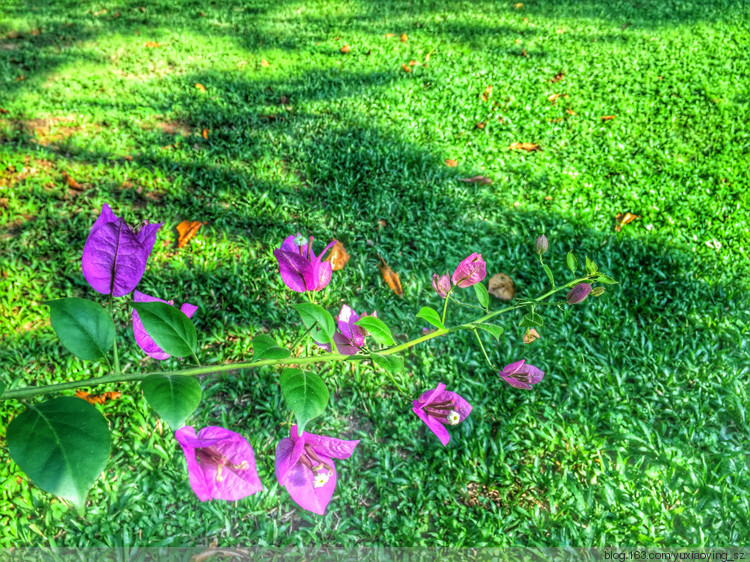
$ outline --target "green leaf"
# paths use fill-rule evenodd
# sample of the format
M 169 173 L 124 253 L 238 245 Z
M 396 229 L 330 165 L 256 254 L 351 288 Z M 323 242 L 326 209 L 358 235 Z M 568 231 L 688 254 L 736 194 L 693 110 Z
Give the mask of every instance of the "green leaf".
M 618 282 L 610 277 L 606 275 L 600 274 L 596 279 L 597 282 L 604 284 L 618 284 Z
M 430 307 L 422 307 L 416 316 L 423 319 L 432 325 L 439 329 L 445 329 L 445 327 L 441 321 L 439 313 L 434 309 Z
M 281 390 L 290 408 L 294 413 L 297 421 L 298 431 L 300 435 L 309 421 L 321 415 L 326 408 L 329 398 L 329 393 L 322 379 L 316 374 L 302 371 L 295 368 L 283 370 L 280 381 Z
M 495 339 L 499 340 L 500 336 L 505 332 L 503 327 L 491 324 L 477 324 L 476 327 L 481 329 L 491 334 Z
M 585 259 L 585 268 L 587 275 L 594 275 L 596 274 L 598 270 L 596 264 L 586 256 Z
M 273 360 L 283 359 L 290 356 L 291 352 L 287 349 L 279 347 L 274 339 L 267 335 L 262 334 L 253 338 L 253 361 L 258 361 L 262 359 Z
M 391 346 L 395 344 L 390 330 L 382 320 L 372 316 L 368 316 L 359 319 L 355 324 L 365 329 L 376 342 L 384 346 Z
M 386 355 L 371 353 L 370 356 L 375 365 L 376 365 L 390 373 L 391 375 L 395 375 L 403 370 L 404 362 L 401 357 L 393 355 Z
M 105 467 L 110 451 L 110 434 L 106 420 L 96 407 L 79 398 L 73 397 L 62 397 L 31 406 L 7 426 L 7 441 L 10 454 L 19 467 L 41 489 L 69 500 L 79 509 L 83 508 L 88 490 Z
M 139 316 L 147 333 L 162 350 L 168 354 L 179 358 L 192 355 L 197 347 L 197 336 L 195 328 L 191 321 L 180 309 L 163 302 L 134 302 L 132 304 Z
M 487 289 L 482 283 L 478 283 L 473 285 L 476 295 L 478 301 L 482 307 L 486 310 L 489 304 L 489 295 Z
M 542 264 L 542 266 L 553 289 L 554 288 L 556 287 L 553 275 L 551 270 L 546 264 Z
M 155 374 L 148 377 L 142 381 L 141 386 L 144 395 L 151 406 L 169 425 L 175 431 L 181 427 L 184 421 L 193 413 L 200 403 L 202 393 L 200 384 L 196 379 L 187 376 Z
M 310 329 L 316 326 L 319 327 L 311 332 L 312 340 L 323 343 L 327 343 L 331 341 L 335 332 L 335 323 L 333 318 L 329 312 L 320 306 L 310 303 L 299 303 L 291 306 L 298 312 L 303 323 L 306 328 Z
M 543 326 L 543 318 L 539 315 L 533 312 L 529 312 L 523 316 L 519 325 L 521 327 L 535 327 L 535 328 Z
M 574 272 L 575 274 L 579 262 L 575 255 L 570 251 L 569 251 L 566 257 L 566 261 L 567 265 L 573 274 Z
M 5 383 L 1 382 L 0 383 L 0 397 L 2 397 L 2 395 L 4 392 L 6 388 L 6 387 Z
M 111 318 L 100 305 L 90 300 L 79 298 L 65 298 L 44 302 L 50 309 L 51 324 L 58 337 L 65 348 L 79 358 L 86 360 L 94 360 L 105 358 L 114 341 L 115 335 L 115 327 Z

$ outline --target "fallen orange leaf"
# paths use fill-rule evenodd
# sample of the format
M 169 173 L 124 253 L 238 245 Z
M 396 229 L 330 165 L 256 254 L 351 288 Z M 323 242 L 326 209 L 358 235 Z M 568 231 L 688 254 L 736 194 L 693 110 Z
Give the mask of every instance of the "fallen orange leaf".
M 430 52 L 425 55 L 425 63 L 428 63 L 430 61 L 430 57 L 432 53 Z
M 260 65 L 263 67 L 267 67 L 270 66 L 269 62 L 267 60 L 263 59 L 260 61 Z
M 522 3 L 516 3 L 515 5 L 514 3 L 514 8 L 517 9 L 522 9 L 524 8 L 524 4 Z
M 556 93 L 549 96 L 547 97 L 548 101 L 554 104 L 555 102 L 562 94 L 558 94 Z
M 637 219 L 641 218 L 641 216 L 628 212 L 624 213 L 618 213 L 615 218 L 615 231 L 620 232 L 622 227 L 627 224 Z
M 408 73 L 412 72 L 412 69 L 408 66 L 406 64 L 402 64 L 402 67 L 404 71 Z
M 0 109 L 0 114 L 7 114 L 10 112 L 7 109 L 1 108 Z
M 78 183 L 75 179 L 65 172 L 63 172 L 63 178 L 66 182 L 69 187 L 76 190 L 82 190 L 84 189 L 82 185 Z
M 99 394 L 91 394 L 82 390 L 78 390 L 75 392 L 75 396 L 84 400 L 92 404 L 97 404 L 101 405 L 105 403 L 109 400 L 117 399 L 121 397 L 121 392 L 115 391 L 106 392 Z
M 499 272 L 491 277 L 488 282 L 488 293 L 501 300 L 509 301 L 513 299 L 515 292 L 514 283 L 510 277 Z
M 330 261 L 333 271 L 337 271 L 343 269 L 350 257 L 342 243 L 337 241 L 334 245 L 325 261 Z
M 521 143 L 515 142 L 509 146 L 509 149 L 515 150 L 536 151 L 541 151 L 540 145 L 531 143 Z
M 563 72 L 559 72 L 552 78 L 551 82 L 555 83 L 561 81 L 564 77 L 565 76 Z
M 340 52 L 345 54 L 349 52 L 350 50 L 350 46 L 348 45 L 344 45 L 340 50 Z
M 420 63 L 414 60 L 410 60 L 408 64 L 410 65 L 408 66 L 414 66 Z
M 399 276 L 393 271 L 391 269 L 382 257 L 383 256 L 378 255 L 380 262 L 378 265 L 381 275 L 386 283 L 396 295 L 403 297 L 403 292 Z
M 383 36 L 387 39 L 389 39 L 395 36 L 395 34 L 393 33 L 388 33 Z
M 196 83 L 195 86 L 197 89 L 203 93 L 207 92 L 205 86 L 200 83 Z
M 485 128 L 485 123 L 481 122 L 478 122 L 475 126 L 475 128 L 482 130 Z
M 145 47 L 150 48 L 157 48 L 161 46 L 160 43 L 150 41 L 146 43 L 145 42 Z
M 459 181 L 470 183 L 474 183 L 482 185 L 487 185 L 492 183 L 491 179 L 484 176 L 479 175 L 469 178 L 460 178 Z
M 485 89 L 483 93 L 481 95 L 482 100 L 486 102 L 491 94 L 493 88 L 492 85 L 488 85 Z
M 446 159 L 445 162 L 446 166 L 451 167 L 456 167 L 458 166 L 458 162 L 454 160 L 450 159 Z
M 185 220 L 177 225 L 176 229 L 178 233 L 177 248 L 182 248 L 194 237 L 197 232 L 205 223 L 198 221 L 191 221 Z
M 406 33 L 402 33 L 404 34 L 401 34 L 400 39 L 401 42 L 407 42 L 408 40 L 408 36 Z
M 576 114 L 572 109 L 568 108 L 567 110 L 566 108 L 566 113 L 568 113 L 570 115 L 574 115 Z
M 208 129 L 203 129 L 202 132 L 202 137 L 207 140 L 208 139 L 208 135 L 209 133 Z
M 607 121 L 615 119 L 615 116 L 613 115 L 609 115 L 607 116 L 603 116 L 599 118 L 603 121 Z

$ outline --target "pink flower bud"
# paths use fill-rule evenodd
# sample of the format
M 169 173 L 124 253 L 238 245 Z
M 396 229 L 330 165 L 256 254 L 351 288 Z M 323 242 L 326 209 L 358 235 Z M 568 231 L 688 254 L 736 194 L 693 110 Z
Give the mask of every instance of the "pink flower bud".
M 432 287 L 442 298 L 446 298 L 448 293 L 451 288 L 451 282 L 447 273 L 441 276 L 437 274 L 433 274 L 432 281 Z
M 535 250 L 537 254 L 542 255 L 547 252 L 548 248 L 548 241 L 545 235 L 543 234 L 537 238 L 535 245 Z
M 567 304 L 577 304 L 583 302 L 592 290 L 592 286 L 587 283 L 580 283 L 571 289 L 566 296 Z
M 474 253 L 463 260 L 457 267 L 452 276 L 452 283 L 462 288 L 466 288 L 482 281 L 486 275 L 486 265 L 481 255 L 482 254 Z

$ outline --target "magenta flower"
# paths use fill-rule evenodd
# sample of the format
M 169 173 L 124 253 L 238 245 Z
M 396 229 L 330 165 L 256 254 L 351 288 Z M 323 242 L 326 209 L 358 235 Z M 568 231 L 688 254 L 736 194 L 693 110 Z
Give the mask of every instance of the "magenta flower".
M 175 432 L 175 437 L 181 446 L 185 455 L 191 487 L 201 501 L 216 499 L 235 501 L 260 491 L 263 487 L 257 474 L 253 450 L 247 440 L 239 434 L 221 427 L 211 426 L 201 429 L 196 436 L 195 429 L 189 425 L 181 428 Z
M 312 250 L 314 237 L 309 237 L 309 242 L 299 234 L 295 236 L 290 236 L 284 240 L 280 248 L 273 252 L 278 262 L 282 279 L 288 288 L 297 292 L 316 291 L 324 289 L 330 281 L 332 274 L 332 267 L 330 261 L 322 261 L 323 256 L 336 242 L 335 240 L 329 243 L 317 258 Z
M 364 340 L 367 333 L 364 329 L 354 324 L 361 318 L 369 315 L 366 312 L 361 315 L 357 315 L 353 309 L 344 303 L 337 318 L 338 324 L 338 328 L 333 337 L 338 353 L 345 355 L 354 355 L 359 352 L 364 344 Z M 322 348 L 329 352 L 331 351 L 330 344 L 320 344 L 315 342 Z M 370 316 L 377 317 L 376 310 Z
M 525 389 L 531 389 L 533 385 L 539 383 L 544 377 L 545 373 L 536 367 L 525 364 L 525 360 L 521 360 L 505 366 L 499 374 L 507 383 L 516 388 Z
M 116 297 L 128 294 L 134 290 L 145 271 L 147 261 L 154 245 L 157 231 L 164 223 L 146 224 L 136 233 L 122 219 L 115 216 L 110 207 L 105 203 L 101 212 L 90 231 L 83 250 L 82 267 L 84 277 L 93 289 L 103 294 L 111 294 Z
M 413 401 L 412 410 L 438 438 L 445 447 L 450 440 L 450 436 L 444 425 L 455 425 L 466 419 L 472 410 L 472 406 L 464 399 L 454 392 L 446 391 L 444 383 L 439 383 L 437 388 L 424 392 L 418 399 Z
M 568 304 L 577 304 L 583 302 L 587 297 L 592 290 L 592 286 L 587 283 L 580 283 L 574 287 L 567 293 L 566 298 Z
M 295 502 L 302 508 L 320 515 L 324 513 L 335 489 L 337 478 L 333 458 L 342 459 L 350 457 L 360 440 L 349 441 L 302 432 L 300 437 L 294 424 L 291 428 L 291 437 L 282 439 L 277 446 L 275 456 L 275 472 L 279 484 L 285 487 Z
M 134 308 L 132 311 L 133 329 L 136 342 L 141 349 L 148 355 L 157 360 L 165 360 L 171 356 L 164 352 L 147 333 L 137 312 Z M 162 302 L 173 306 L 175 301 L 167 301 L 144 294 L 136 290 L 134 293 L 134 302 Z M 190 319 L 193 315 L 198 307 L 191 304 L 185 303 L 179 309 Z
M 451 288 L 451 282 L 449 277 L 447 273 L 443 275 L 433 274 L 432 279 L 432 286 L 434 290 L 438 293 L 440 297 L 447 298 L 447 295 Z
M 453 284 L 463 288 L 471 286 L 482 281 L 486 275 L 486 265 L 480 254 L 474 253 L 463 260 L 457 267 L 452 276 L 452 280 Z

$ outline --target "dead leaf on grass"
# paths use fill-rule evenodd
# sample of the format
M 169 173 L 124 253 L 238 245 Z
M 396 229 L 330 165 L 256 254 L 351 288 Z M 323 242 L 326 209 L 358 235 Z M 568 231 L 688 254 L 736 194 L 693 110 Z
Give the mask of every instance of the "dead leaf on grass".
M 75 179 L 66 172 L 63 172 L 62 176 L 67 185 L 72 189 L 80 191 L 84 189 L 82 185 L 78 183 Z
M 178 233 L 177 248 L 182 248 L 194 237 L 197 232 L 206 222 L 184 220 L 175 227 Z
M 493 87 L 492 85 L 488 85 L 485 89 L 481 96 L 482 101 L 487 102 L 492 92 Z
M 324 261 L 330 261 L 333 271 L 337 271 L 342 269 L 350 259 L 350 255 L 346 251 L 344 246 L 341 242 L 337 241 L 332 248 L 328 256 Z
M 350 51 L 350 47 L 348 44 L 341 47 L 340 52 L 344 54 L 348 53 Z
M 269 67 L 270 65 L 268 61 L 264 59 L 261 59 L 260 64 L 263 67 Z
M 381 275 L 385 282 L 397 296 L 403 297 L 403 291 L 399 277 L 388 265 L 382 257 L 383 256 L 378 255 L 380 262 L 378 265 Z
M 195 84 L 195 88 L 196 88 L 203 93 L 206 93 L 206 88 L 203 84 L 199 83 L 197 83 Z
M 406 33 L 402 33 L 404 34 L 401 34 L 400 39 L 401 42 L 407 42 L 408 40 L 408 36 Z
M 148 48 L 157 48 L 161 46 L 161 44 L 157 42 L 150 41 L 145 43 L 145 47 Z
M 406 64 L 402 64 L 402 67 L 404 71 L 408 73 L 412 72 L 412 69 L 408 66 Z
M 532 143 L 525 143 L 513 142 L 509 147 L 509 149 L 513 150 L 536 151 L 541 151 L 540 145 Z
M 7 109 L 1 108 L 0 109 L 0 114 L 7 114 L 10 112 Z
M 558 72 L 551 80 L 552 83 L 556 83 L 562 81 L 565 75 L 563 72 Z
M 449 167 L 456 167 L 458 166 L 458 162 L 454 160 L 450 159 L 446 159 L 445 161 L 445 165 Z
M 203 129 L 202 132 L 202 137 L 207 140 L 208 139 L 209 131 L 208 129 Z
M 602 116 L 599 118 L 603 121 L 609 121 L 615 119 L 615 116 L 613 115 L 610 115 L 606 116 Z
M 488 293 L 501 300 L 508 301 L 512 300 L 515 294 L 515 290 L 514 283 L 510 277 L 502 273 L 494 274 L 489 280 L 488 285 Z
M 629 212 L 624 213 L 618 213 L 615 218 L 615 231 L 620 232 L 622 227 L 627 224 L 633 221 L 642 217 Z

